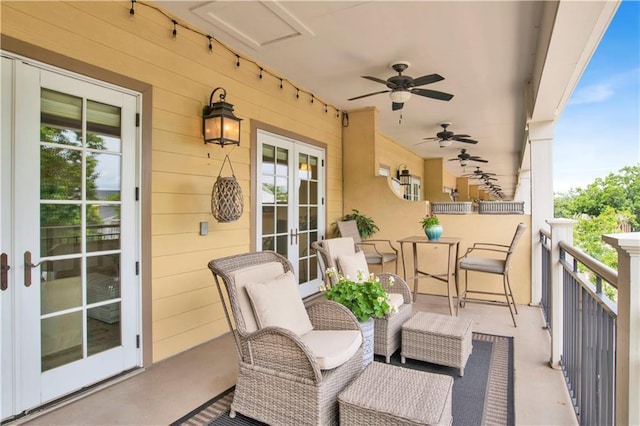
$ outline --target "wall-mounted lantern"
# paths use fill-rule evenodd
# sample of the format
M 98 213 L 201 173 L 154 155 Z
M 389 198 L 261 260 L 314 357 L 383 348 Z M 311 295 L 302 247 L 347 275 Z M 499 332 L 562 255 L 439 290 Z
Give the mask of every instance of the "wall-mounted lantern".
M 400 183 L 400 185 L 410 185 L 411 175 L 410 177 L 409 171 L 406 164 L 400 164 L 398 167 L 397 174 L 397 178 Z
M 226 94 L 226 90 L 220 86 L 212 91 L 210 96 L 209 105 L 206 105 L 203 110 L 203 134 L 205 144 L 210 143 L 219 144 L 222 148 L 226 145 L 240 145 L 240 122 L 243 120 L 233 115 L 233 105 L 225 102 Z M 223 92 L 219 95 L 220 101 L 213 103 L 213 97 L 219 89 Z

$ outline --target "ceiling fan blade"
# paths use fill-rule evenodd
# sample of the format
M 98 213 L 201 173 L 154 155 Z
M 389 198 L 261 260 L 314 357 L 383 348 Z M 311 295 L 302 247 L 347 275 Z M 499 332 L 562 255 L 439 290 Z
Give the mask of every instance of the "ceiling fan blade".
M 455 134 L 450 137 L 455 138 L 468 138 L 472 137 L 470 135 L 462 134 Z
M 457 141 L 465 143 L 476 144 L 478 143 L 478 141 L 461 137 L 457 137 L 455 136 L 451 138 Z
M 392 111 L 396 111 L 402 109 L 404 105 L 404 103 L 400 103 L 392 102 Z
M 427 138 L 423 138 L 424 141 L 436 141 L 441 139 L 438 137 L 429 137 Z
M 451 158 L 453 159 L 448 159 L 448 161 L 458 161 L 463 159 L 455 158 Z
M 486 160 L 481 158 L 477 158 L 471 157 L 469 158 L 468 159 L 468 160 L 477 162 L 488 163 L 488 160 Z
M 430 74 L 432 75 L 427 75 L 414 79 L 414 86 L 419 86 L 433 83 L 444 80 L 444 77 L 441 76 L 437 74 Z
M 439 100 L 448 101 L 453 98 L 453 95 L 442 92 L 426 89 L 414 88 L 410 90 L 414 94 L 435 99 Z
M 355 97 L 348 99 L 348 101 L 356 100 L 359 99 L 370 96 L 379 94 L 386 93 L 390 92 L 390 90 L 382 90 L 384 91 L 380 91 L 367 94 Z
M 376 77 L 370 76 L 360 76 L 363 78 L 376 82 L 386 85 L 390 84 L 393 85 L 395 85 L 394 84 L 382 79 Z

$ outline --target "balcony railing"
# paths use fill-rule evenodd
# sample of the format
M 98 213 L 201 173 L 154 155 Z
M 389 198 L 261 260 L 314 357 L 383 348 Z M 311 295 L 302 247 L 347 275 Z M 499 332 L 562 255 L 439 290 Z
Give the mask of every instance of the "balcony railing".
M 539 238 L 541 249 L 541 305 L 552 340 L 551 365 L 563 369 L 568 389 L 579 423 L 587 425 L 608 425 L 626 423 L 623 419 L 635 418 L 637 408 L 630 407 L 627 401 L 633 401 L 634 396 L 628 380 L 620 376 L 629 374 L 630 363 L 620 364 L 619 343 L 622 337 L 627 354 L 637 354 L 638 348 L 632 347 L 629 337 L 629 329 L 638 326 L 633 320 L 620 328 L 618 317 L 618 304 L 610 299 L 603 290 L 606 284 L 618 289 L 619 277 L 617 272 L 571 245 L 572 239 L 571 235 L 573 226 L 570 221 L 555 220 L 550 222 L 553 232 L 540 231 Z M 627 271 L 632 271 L 629 258 L 619 260 L 627 262 Z M 635 285 L 628 274 L 623 278 L 629 281 L 628 286 Z M 622 406 L 624 413 L 618 412 Z

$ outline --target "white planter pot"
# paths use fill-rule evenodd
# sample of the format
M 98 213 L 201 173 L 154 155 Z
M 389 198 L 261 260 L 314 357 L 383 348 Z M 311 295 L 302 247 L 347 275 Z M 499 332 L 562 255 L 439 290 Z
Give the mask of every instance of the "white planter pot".
M 359 322 L 363 337 L 363 366 L 366 367 L 369 363 L 373 361 L 374 352 L 374 321 L 371 317 L 368 320 L 363 322 Z

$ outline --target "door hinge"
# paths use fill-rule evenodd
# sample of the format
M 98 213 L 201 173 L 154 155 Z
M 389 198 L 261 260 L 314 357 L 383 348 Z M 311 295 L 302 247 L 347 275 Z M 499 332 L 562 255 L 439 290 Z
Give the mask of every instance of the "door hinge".
M 324 205 L 324 197 L 321 197 L 321 205 Z
M 139 275 L 139 261 L 136 261 L 135 264 L 135 274 L 136 276 Z
M 136 187 L 135 190 L 135 201 L 139 201 L 139 187 Z
M 136 127 L 140 127 L 140 114 L 138 113 L 136 113 L 135 120 L 135 125 Z
M 136 335 L 136 348 L 138 348 L 139 350 L 140 346 L 140 335 Z
M 321 166 L 324 167 L 324 159 L 322 159 L 321 162 Z

